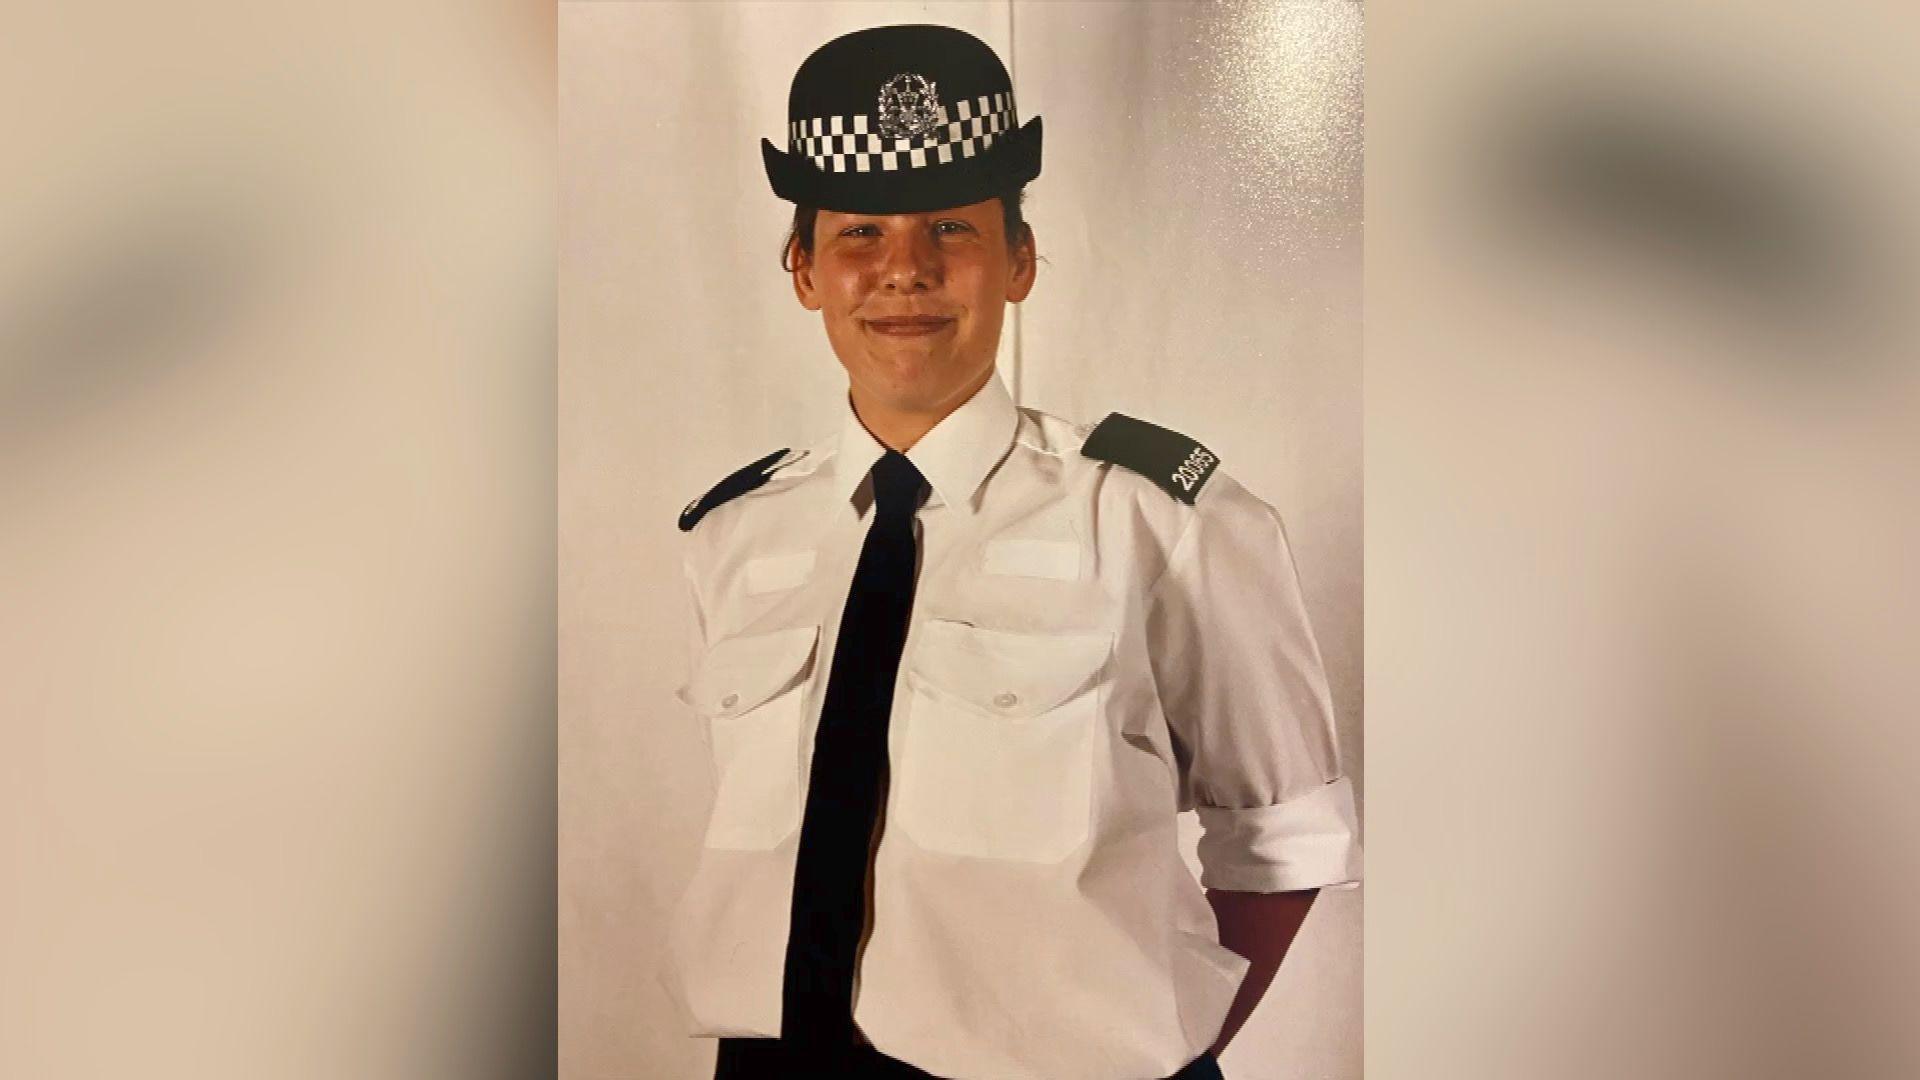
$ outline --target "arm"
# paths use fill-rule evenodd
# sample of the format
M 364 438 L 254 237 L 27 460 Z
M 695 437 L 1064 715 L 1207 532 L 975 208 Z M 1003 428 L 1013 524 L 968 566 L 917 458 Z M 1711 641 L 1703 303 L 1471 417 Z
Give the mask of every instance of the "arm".
M 1220 943 L 1251 962 L 1227 1015 L 1220 1033 L 1210 1051 L 1216 1059 L 1253 1011 L 1265 993 L 1318 894 L 1318 888 L 1274 893 L 1244 892 L 1211 888 L 1205 892 L 1217 919 Z
M 1219 943 L 1250 962 L 1211 1049 L 1217 1054 L 1238 1031 L 1264 994 L 1321 887 L 1342 888 L 1358 882 L 1361 870 L 1352 785 L 1341 766 L 1328 684 L 1279 514 L 1224 474 L 1216 471 L 1150 600 L 1149 617 L 1153 672 L 1182 771 L 1181 808 L 1199 812 L 1201 881 L 1216 918 Z

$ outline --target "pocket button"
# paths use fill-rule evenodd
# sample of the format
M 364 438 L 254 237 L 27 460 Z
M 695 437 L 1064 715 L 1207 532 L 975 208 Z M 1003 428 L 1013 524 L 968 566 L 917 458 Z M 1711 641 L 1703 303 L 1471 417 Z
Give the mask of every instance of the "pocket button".
M 1018 696 L 1011 692 L 1000 692 L 993 700 L 994 705 L 1001 708 L 1010 708 L 1017 704 Z
M 730 708 L 737 704 L 739 698 L 737 694 L 730 693 L 723 698 L 720 703 L 722 708 Z

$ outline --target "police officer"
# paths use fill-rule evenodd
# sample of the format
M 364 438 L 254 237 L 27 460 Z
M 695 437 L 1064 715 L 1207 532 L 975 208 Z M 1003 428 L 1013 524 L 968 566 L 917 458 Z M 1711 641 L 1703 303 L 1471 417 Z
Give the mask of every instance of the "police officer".
M 1143 1080 L 1218 1077 L 1217 1053 L 1258 1000 L 1319 887 L 1351 885 L 1360 876 L 1352 793 L 1335 744 L 1327 685 L 1280 519 L 1194 438 L 1118 413 L 1086 426 L 1014 404 L 993 366 L 1006 303 L 1023 301 L 1035 282 L 1034 235 L 1020 215 L 1021 191 L 1040 171 L 1041 119 L 1020 123 L 1009 75 L 985 43 L 952 28 L 911 24 L 858 31 L 822 45 L 794 75 L 784 149 L 762 142 L 773 191 L 797 207 L 785 263 L 801 305 L 818 313 L 849 383 L 840 430 L 811 445 L 773 451 L 724 478 L 681 512 L 696 653 L 682 696 L 708 734 L 717 792 L 699 863 L 670 923 L 671 980 L 694 1034 L 719 1038 L 716 1078 L 932 1076 L 969 1080 Z M 1175 815 L 1191 808 L 1201 817 L 1200 882 L 1179 855 Z

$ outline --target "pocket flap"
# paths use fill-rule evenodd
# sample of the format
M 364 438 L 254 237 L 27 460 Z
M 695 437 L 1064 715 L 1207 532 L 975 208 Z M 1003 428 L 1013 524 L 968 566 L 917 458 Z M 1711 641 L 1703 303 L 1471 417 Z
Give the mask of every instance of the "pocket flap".
M 703 714 L 719 717 L 738 715 L 756 707 L 805 678 L 814 659 L 818 625 L 725 639 L 710 646 L 690 679 L 677 693 L 680 700 Z
M 1030 633 L 988 629 L 953 620 L 931 619 L 922 624 L 909 675 L 912 680 L 988 714 L 1015 718 L 1035 715 L 1060 705 L 1097 678 L 1112 648 L 1112 633 Z

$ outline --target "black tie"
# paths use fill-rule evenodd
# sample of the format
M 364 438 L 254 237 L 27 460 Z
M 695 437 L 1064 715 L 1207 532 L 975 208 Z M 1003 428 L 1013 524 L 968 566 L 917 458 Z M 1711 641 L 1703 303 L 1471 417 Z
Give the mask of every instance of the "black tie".
M 782 1039 L 823 1048 L 853 1046 L 852 998 L 856 956 L 865 925 L 872 844 L 886 781 L 888 725 L 895 682 L 915 591 L 917 554 L 914 516 L 926 490 L 923 476 L 904 455 L 889 449 L 871 469 L 874 512 L 845 604 L 814 747 L 792 891 L 791 919 L 784 975 Z

